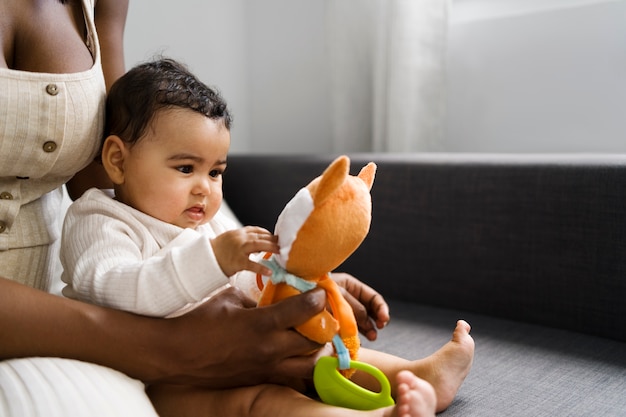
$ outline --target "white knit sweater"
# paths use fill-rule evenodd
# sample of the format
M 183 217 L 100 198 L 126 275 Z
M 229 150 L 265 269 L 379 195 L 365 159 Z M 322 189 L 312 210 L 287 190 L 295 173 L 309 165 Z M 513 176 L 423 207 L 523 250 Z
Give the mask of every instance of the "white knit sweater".
M 64 268 L 63 281 L 69 285 L 62 292 L 67 296 L 102 305 L 149 316 L 171 316 L 203 300 L 214 292 L 229 284 L 229 279 L 222 271 L 214 255 L 209 239 L 238 226 L 220 211 L 210 222 L 196 229 L 185 229 L 163 222 L 115 200 L 100 190 L 91 189 L 69 207 L 63 229 L 61 259 Z

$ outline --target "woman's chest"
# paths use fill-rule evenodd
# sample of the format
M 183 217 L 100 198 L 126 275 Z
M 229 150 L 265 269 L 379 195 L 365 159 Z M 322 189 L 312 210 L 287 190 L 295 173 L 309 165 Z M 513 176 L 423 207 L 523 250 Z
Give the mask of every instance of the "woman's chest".
M 31 1 L 15 0 L 4 0 L 0 6 L 2 13 L 0 20 L 0 67 L 24 71 L 47 73 L 72 73 L 86 71 L 94 65 L 94 57 L 89 45 L 91 41 L 85 19 L 82 2 L 74 1 L 62 5 L 58 0 L 35 0 Z

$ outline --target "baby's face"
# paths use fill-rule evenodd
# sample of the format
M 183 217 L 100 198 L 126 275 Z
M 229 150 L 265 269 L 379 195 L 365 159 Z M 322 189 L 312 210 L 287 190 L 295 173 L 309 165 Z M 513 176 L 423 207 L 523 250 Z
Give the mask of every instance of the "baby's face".
M 219 209 L 222 201 L 222 175 L 226 167 L 226 161 L 230 143 L 230 132 L 221 123 L 210 119 L 199 113 L 185 109 L 160 110 L 144 135 L 129 151 L 125 161 L 125 182 L 119 187 L 118 196 L 123 202 L 143 212 L 168 223 L 185 228 L 194 228 L 211 220 Z

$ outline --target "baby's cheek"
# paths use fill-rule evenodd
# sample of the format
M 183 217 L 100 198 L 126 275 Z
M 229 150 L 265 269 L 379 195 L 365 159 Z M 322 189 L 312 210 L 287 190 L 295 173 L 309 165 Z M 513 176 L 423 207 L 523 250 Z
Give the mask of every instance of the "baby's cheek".
M 223 194 L 221 184 L 219 187 L 215 187 L 208 198 L 206 210 L 207 214 L 208 213 L 210 218 L 213 218 L 218 211 L 221 206 L 223 199 Z
M 218 212 L 221 205 L 222 200 L 220 199 L 219 201 L 215 202 L 211 201 L 210 206 L 207 206 L 205 212 L 206 212 L 206 216 L 208 220 L 213 219 L 213 218 L 217 213 Z

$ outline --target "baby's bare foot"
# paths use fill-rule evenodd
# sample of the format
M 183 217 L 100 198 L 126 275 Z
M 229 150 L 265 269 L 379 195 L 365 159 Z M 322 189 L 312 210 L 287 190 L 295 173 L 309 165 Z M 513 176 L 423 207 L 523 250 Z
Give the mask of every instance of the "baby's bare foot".
M 474 352 L 474 342 L 469 333 L 471 328 L 469 324 L 463 320 L 459 320 L 453 333 L 451 341 L 447 343 L 435 353 L 427 358 L 423 359 L 420 363 L 418 375 L 428 381 L 434 387 L 437 397 L 437 412 L 445 410 L 451 403 L 460 387 L 470 370 L 473 362 Z
M 470 335 L 470 325 L 463 320 L 459 320 L 453 333 L 452 339 L 433 354 L 425 358 L 411 361 L 402 359 L 380 352 L 362 349 L 360 353 L 362 361 L 375 365 L 389 376 L 398 374 L 404 370 L 409 370 L 416 376 L 428 382 L 435 390 L 437 403 L 436 412 L 444 411 L 452 402 L 464 380 L 470 371 L 473 362 L 474 352 L 474 341 Z M 354 382 L 371 390 L 377 390 L 377 385 L 372 383 L 372 376 L 364 375 L 357 372 L 353 378 Z M 392 382 L 392 393 L 395 397 L 399 396 L 395 379 Z
M 394 417 L 435 417 L 436 397 L 434 389 L 427 381 L 417 378 L 411 371 L 400 371 L 396 377 L 397 391 L 396 406 L 385 411 L 385 416 Z

